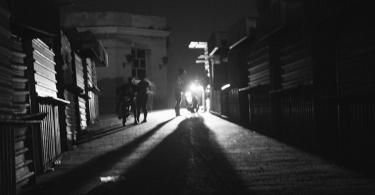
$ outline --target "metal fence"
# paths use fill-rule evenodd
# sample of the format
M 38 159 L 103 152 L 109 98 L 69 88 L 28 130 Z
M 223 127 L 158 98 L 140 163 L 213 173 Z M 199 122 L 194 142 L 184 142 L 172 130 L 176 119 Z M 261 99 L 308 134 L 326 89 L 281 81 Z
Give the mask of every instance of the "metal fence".
M 250 91 L 249 100 L 249 118 L 250 126 L 253 128 L 258 130 L 263 133 L 269 133 L 271 130 L 271 107 L 269 95 L 267 91 L 260 91 L 258 92 Z
M 374 161 L 375 155 L 374 149 L 375 145 L 375 95 L 365 96 L 367 97 L 362 96 L 358 97 L 346 98 L 339 102 L 338 106 L 339 112 L 339 123 L 338 139 L 339 149 L 344 156 L 354 157 L 358 158 L 373 159 Z
M 42 158 L 42 167 L 45 172 L 50 168 L 61 153 L 61 146 L 60 131 L 58 113 L 58 106 L 49 104 L 39 104 L 39 111 L 41 112 L 48 113 L 47 117 L 44 119 L 40 125 L 41 144 Z
M 310 93 L 300 93 L 286 93 L 280 97 L 280 101 L 281 117 L 281 122 L 280 127 L 282 130 L 282 134 L 287 136 L 294 142 L 305 145 L 309 147 L 314 147 L 315 143 L 315 106 L 314 96 Z
M 216 114 L 221 114 L 221 90 L 213 90 L 211 91 L 210 102 L 210 112 L 212 112 Z

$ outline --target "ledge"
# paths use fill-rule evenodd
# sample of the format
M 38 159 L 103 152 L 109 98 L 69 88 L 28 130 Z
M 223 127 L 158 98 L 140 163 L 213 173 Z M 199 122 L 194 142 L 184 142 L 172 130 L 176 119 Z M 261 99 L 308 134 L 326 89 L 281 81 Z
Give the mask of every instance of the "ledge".
M 43 121 L 39 120 L 19 120 L 13 119 L 9 119 L 7 120 L 0 120 L 0 124 L 5 125 L 3 124 L 8 125 L 26 125 L 35 124 L 39 124 Z
M 250 89 L 250 86 L 242 88 L 240 88 L 238 90 L 239 92 L 244 91 L 246 91 Z
M 299 90 L 303 91 L 308 90 L 312 90 L 313 86 L 313 84 L 309 84 L 307 85 L 302 85 L 294 87 L 282 89 L 272 90 L 269 91 L 269 94 L 275 94 L 287 92 Z
M 77 96 L 82 98 L 86 100 L 91 99 L 88 95 L 84 94 L 78 94 Z
M 38 98 L 41 102 L 45 103 L 58 104 L 62 104 L 66 105 L 70 104 L 70 101 L 69 101 L 55 97 L 48 96 L 46 97 L 42 97 L 38 96 Z
M 48 113 L 40 112 L 42 113 L 27 114 L 17 115 L 13 115 L 13 117 L 11 117 L 15 120 L 42 120 L 46 117 Z
M 131 27 L 111 26 L 100 26 L 96 27 L 77 27 L 78 31 L 81 32 L 86 31 L 90 31 L 96 34 L 96 33 L 100 34 L 111 33 L 118 33 L 123 34 L 138 35 L 142 36 L 159 37 L 166 37 L 170 35 L 170 32 L 168 31 L 159 30 L 149 29 L 137 28 Z
M 88 91 L 92 91 L 93 93 L 97 95 L 101 92 L 99 88 L 98 87 L 94 85 L 93 87 L 88 88 Z
M 65 89 L 74 94 L 74 95 L 78 95 L 83 93 L 85 91 L 76 85 L 72 84 L 70 85 L 65 85 L 64 88 Z

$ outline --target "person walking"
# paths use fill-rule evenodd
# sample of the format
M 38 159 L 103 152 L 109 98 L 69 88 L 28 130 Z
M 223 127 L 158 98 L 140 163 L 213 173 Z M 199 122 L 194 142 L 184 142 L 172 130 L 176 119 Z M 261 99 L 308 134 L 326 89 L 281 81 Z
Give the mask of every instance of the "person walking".
M 178 71 L 177 75 L 175 79 L 174 89 L 175 95 L 175 101 L 176 99 L 175 106 L 175 111 L 176 117 L 179 116 L 180 116 L 180 107 L 182 98 L 182 94 L 183 90 L 184 80 L 182 78 L 183 75 L 187 73 L 186 72 L 183 68 L 179 68 Z
M 144 117 L 142 123 L 147 122 L 147 108 L 148 98 L 150 91 L 149 86 L 150 88 L 150 83 L 146 78 L 146 74 L 142 74 L 138 77 L 140 77 L 140 81 L 138 83 L 138 92 L 136 100 L 137 104 L 137 120 L 139 121 L 141 109 L 144 115 Z
M 127 80 L 128 81 L 117 89 L 119 95 L 119 99 L 118 101 L 116 110 L 120 119 L 123 118 L 123 124 L 125 127 L 125 122 L 126 120 L 127 119 L 122 117 L 126 117 L 123 112 L 125 111 L 126 107 L 124 104 L 128 104 L 129 105 L 132 112 L 133 112 L 134 118 L 134 123 L 132 124 L 138 124 L 138 122 L 136 118 L 137 114 L 137 111 L 134 99 L 137 94 L 138 88 L 137 90 L 137 85 L 134 84 L 134 78 L 132 77 L 128 77 Z M 126 100 L 127 100 L 127 102 L 123 102 Z

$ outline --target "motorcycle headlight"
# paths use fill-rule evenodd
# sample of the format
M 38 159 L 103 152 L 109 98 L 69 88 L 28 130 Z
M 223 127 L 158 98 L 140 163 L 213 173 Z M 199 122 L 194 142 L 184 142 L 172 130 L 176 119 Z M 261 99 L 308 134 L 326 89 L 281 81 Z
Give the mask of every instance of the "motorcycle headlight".
M 194 83 L 190 85 L 189 90 L 192 91 L 196 91 L 197 87 Z
M 192 96 L 191 91 L 190 93 L 189 91 L 185 93 L 185 96 L 188 98 Z

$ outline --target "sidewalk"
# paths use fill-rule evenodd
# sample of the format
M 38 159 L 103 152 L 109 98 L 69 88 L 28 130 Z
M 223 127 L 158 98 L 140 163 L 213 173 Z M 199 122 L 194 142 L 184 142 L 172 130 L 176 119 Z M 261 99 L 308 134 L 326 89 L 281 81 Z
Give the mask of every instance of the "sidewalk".
M 116 114 L 103 114 L 105 115 L 100 115 L 95 122 L 95 123 L 87 127 L 85 131 L 83 132 L 81 137 L 77 142 L 77 144 L 81 144 L 91 140 L 99 138 L 109 134 L 114 133 L 124 128 L 121 123 L 121 120 L 117 118 Z M 129 121 L 133 119 L 133 117 L 131 117 L 127 120 Z M 127 123 L 130 124 L 130 122 Z
M 107 127 L 121 125 L 121 120 L 119 120 L 115 114 L 103 114 L 105 115 L 100 115 L 95 122 L 95 123 L 87 127 L 88 134 L 89 133 L 91 133 Z

